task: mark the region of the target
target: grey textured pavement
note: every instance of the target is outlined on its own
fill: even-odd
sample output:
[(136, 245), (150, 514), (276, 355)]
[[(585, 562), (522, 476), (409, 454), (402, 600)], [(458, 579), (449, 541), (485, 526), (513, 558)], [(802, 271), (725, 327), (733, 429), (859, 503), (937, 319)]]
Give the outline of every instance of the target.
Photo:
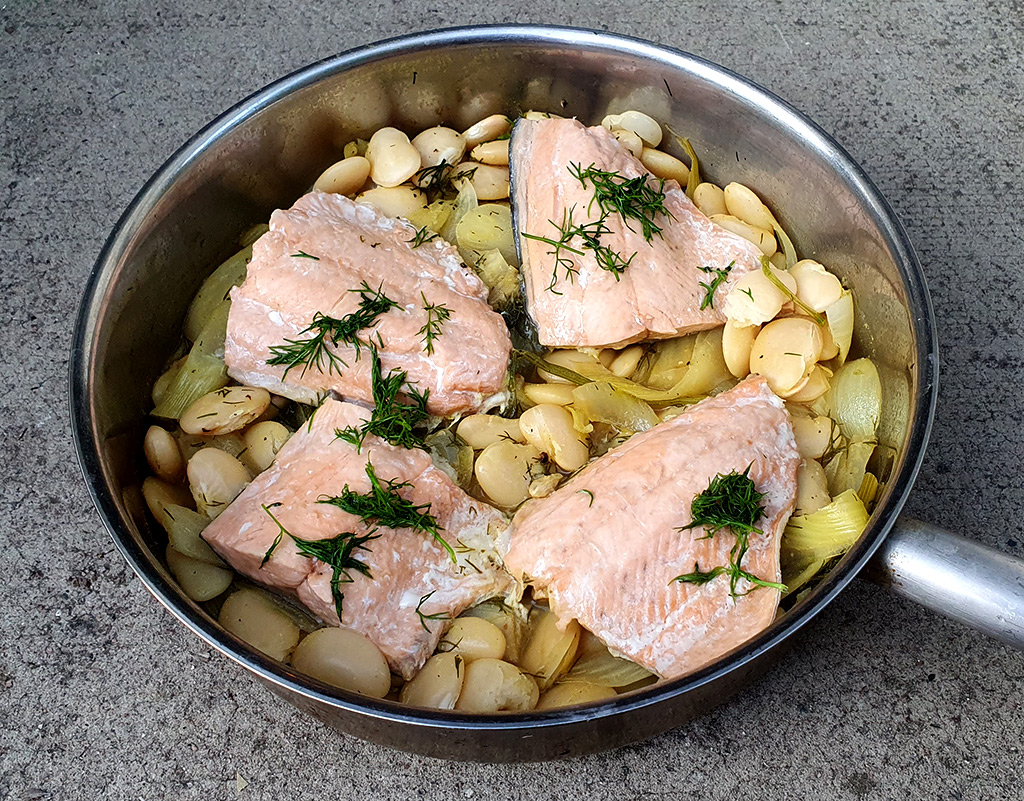
[(1024, 656), (858, 581), (812, 624), (797, 648), (762, 680), (700, 721), (618, 752), (556, 764), (513, 766), (463, 765), (413, 757), (335, 734), (284, 703), (186, 631), (149, 596), (118, 555), (91, 504), (72, 451), (65, 379), (72, 324), (84, 282), (109, 230), (141, 184), (183, 141), (221, 111), (276, 77), (345, 49), (397, 34), (457, 24), (526, 21), (588, 26), (640, 36), (696, 53), (738, 71), (790, 101), (834, 135), (867, 170), (907, 225), (925, 266), (938, 320), (943, 379), (932, 441), (908, 509), (912, 514), (1024, 556), (1024, 255), (1024, 6), (1017, 0), (683, 2), (530, 0), (467, 4), (445, 0), (369, 3), (166, 0), (85, 2), (8, 2), (0, 5), (0, 593), (0, 799), (511, 799), (769, 798), (816, 799), (1018, 799), (1024, 796)]

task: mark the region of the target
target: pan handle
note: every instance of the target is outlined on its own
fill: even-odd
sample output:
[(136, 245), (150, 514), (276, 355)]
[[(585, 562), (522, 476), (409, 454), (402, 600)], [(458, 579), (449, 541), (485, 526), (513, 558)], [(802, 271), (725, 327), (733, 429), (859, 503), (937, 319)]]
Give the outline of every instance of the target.
[(917, 520), (903, 517), (898, 520), (865, 572), (866, 578), (932, 610), (992, 636), (1015, 648), (1024, 650), (1024, 560)]

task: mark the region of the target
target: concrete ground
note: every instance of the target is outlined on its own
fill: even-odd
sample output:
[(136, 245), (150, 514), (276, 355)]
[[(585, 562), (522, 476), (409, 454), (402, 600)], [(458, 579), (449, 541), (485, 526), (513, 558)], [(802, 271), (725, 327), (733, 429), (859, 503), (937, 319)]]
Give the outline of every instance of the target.
[(938, 319), (943, 378), (934, 434), (909, 512), (1024, 556), (1022, 351), (1024, 347), (1024, 166), (1024, 8), (1015, 0), (679, 2), (543, 0), (466, 4), (446, 0), (373, 3), (166, 0), (73, 2), (9, 0), (0, 11), (0, 577), (0, 799), (283, 799), (622, 798), (1021, 799), (1024, 656), (858, 582), (817, 619), (798, 647), (758, 684), (696, 723), (618, 752), (557, 764), (498, 766), (453, 764), (412, 757), (335, 734), (278, 699), (188, 633), (149, 596), (118, 555), (92, 507), (75, 459), (68, 427), (66, 375), (71, 328), (82, 288), (107, 232), (142, 183), (178, 145), (220, 111), (280, 75), (350, 47), (402, 33), (457, 24), (526, 21), (588, 26), (645, 37), (708, 57), (757, 81), (813, 117), (860, 161), (906, 223), (927, 273)]

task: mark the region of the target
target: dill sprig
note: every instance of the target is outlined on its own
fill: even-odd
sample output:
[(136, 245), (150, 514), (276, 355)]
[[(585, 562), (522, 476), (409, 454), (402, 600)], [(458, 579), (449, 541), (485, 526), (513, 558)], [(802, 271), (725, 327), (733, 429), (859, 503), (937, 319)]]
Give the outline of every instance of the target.
[[(374, 405), (370, 419), (365, 421), (359, 426), (350, 426), (335, 431), (336, 437), (360, 449), (367, 434), (372, 434), (398, 447), (426, 449), (420, 437), (413, 430), (428, 418), (427, 405), (429, 389), (420, 392), (407, 385), (407, 372), (398, 370), (390, 370), (387, 376), (383, 375), (380, 357), (376, 348), (371, 345), (371, 386)], [(406, 394), (413, 403), (407, 404), (399, 400), (399, 394)]]
[(287, 530), (274, 514), (269, 510), (283, 505), (279, 502), (268, 505), (261, 504), (262, 508), (278, 527), (279, 530), (277, 535), (261, 560), (260, 569), (267, 563), (282, 540), (283, 534), (289, 534)]
[(416, 184), (427, 196), (428, 201), (432, 202), (447, 195), (455, 193), (456, 189), (454, 182), (457, 178), (469, 180), (475, 174), (476, 168), (465, 170), (454, 176), (454, 165), (443, 159), (439, 164), (421, 169), (416, 177)]
[(632, 231), (629, 220), (638, 220), (645, 241), (650, 242), (654, 235), (662, 236), (662, 228), (654, 221), (658, 215), (671, 216), (665, 206), (664, 179), (656, 188), (649, 183), (647, 174), (628, 179), (617, 172), (598, 169), (592, 164), (584, 169), (580, 164), (570, 163), (568, 170), (586, 189), (588, 180), (594, 189), (594, 200), (604, 215), (615, 213), (619, 214), (627, 228)]
[(457, 560), (455, 552), (440, 534), (441, 529), (435, 517), (430, 514), (431, 503), (416, 505), (399, 494), (399, 490), (413, 486), (408, 482), (389, 480), (381, 481), (376, 474), (372, 463), (368, 461), (364, 469), (370, 482), (370, 491), (364, 494), (358, 493), (345, 486), (340, 496), (325, 496), (318, 499), (318, 503), (330, 504), (357, 516), (366, 524), (374, 527), (370, 533), (374, 533), (378, 527), (395, 529), (408, 528), (428, 534), (447, 551), (453, 562)]
[[(554, 288), (558, 281), (558, 271), (561, 267), (565, 272), (565, 277), (571, 284), (579, 271), (575, 263), (565, 252), (582, 257), (586, 251), (592, 251), (599, 267), (612, 273), (617, 280), (629, 265), (637, 254), (633, 253), (628, 259), (600, 242), (600, 237), (611, 232), (605, 223), (607, 215), (599, 219), (580, 224), (574, 222), (573, 217), (576, 206), (563, 211), (563, 218), (560, 224), (552, 220), (548, 220), (558, 233), (558, 239), (522, 232), (521, 236), (549, 245), (553, 249), (547, 252), (555, 257), (555, 267), (547, 289), (555, 294), (562, 294)], [(574, 247), (573, 240), (579, 240), (579, 244)]]
[(749, 547), (749, 538), (752, 533), (763, 534), (754, 524), (765, 514), (761, 502), (765, 495), (757, 490), (753, 480), (749, 478), (750, 464), (743, 473), (719, 474), (712, 479), (707, 490), (698, 494), (691, 503), (691, 523), (676, 530), (682, 531), (701, 526), (708, 532), (701, 539), (710, 539), (721, 530), (729, 528), (737, 539), (730, 552), (730, 561), (728, 565), (718, 566), (708, 571), (701, 571), (695, 562), (693, 573), (677, 576), (673, 581), (684, 583), (705, 584), (720, 575), (728, 575), (730, 579), (730, 594), (734, 597), (745, 594), (737, 592), (738, 581), (745, 579), (756, 586), (772, 588), (785, 592), (785, 584), (763, 580), (742, 568), (742, 562)]
[(424, 226), (417, 229), (413, 239), (407, 240), (413, 250), (423, 245), (439, 238), (439, 234), (430, 230), (428, 227)]
[(267, 361), (268, 365), (286, 365), (282, 378), (286, 377), (290, 370), (301, 365), (303, 376), (310, 366), (322, 372), (333, 372), (349, 365), (327, 346), (336, 346), (343, 343), (355, 348), (356, 359), (360, 358), (362, 342), (358, 337), (359, 332), (374, 325), (378, 317), (393, 308), (402, 308), (382, 292), (382, 285), (375, 291), (364, 280), (360, 288), (348, 291), (360, 294), (359, 308), (341, 318), (334, 318), (316, 311), (310, 324), (299, 335), (310, 333), (314, 335), (307, 339), (285, 340), (285, 344), (270, 346), (271, 357)]
[(423, 308), (427, 315), (426, 323), (417, 332), (424, 342), (424, 350), (427, 355), (432, 355), (434, 350), (433, 340), (442, 334), (443, 325), (450, 319), (451, 310), (443, 304), (432, 304), (427, 301), (425, 294), (421, 292), (421, 297), (423, 301)]
[(439, 612), (431, 614), (426, 614), (421, 611), (423, 604), (435, 594), (436, 590), (433, 590), (421, 597), (416, 607), (415, 611), (423, 628), (429, 633), (431, 631), (426, 621), (442, 621), (451, 619), (451, 613)]
[(781, 292), (816, 323), (820, 326), (824, 326), (828, 323), (826, 317), (798, 298), (773, 272), (768, 257), (762, 254), (760, 258), (762, 266), (762, 272), (777, 289)]
[(307, 258), (316, 261), (320, 261), (319, 257), (309, 254), (301, 250), (300, 249), (297, 253), (291, 254), (291, 258)]
[(370, 551), (365, 544), (379, 537), (374, 531), (361, 535), (349, 532), (342, 533), (333, 538), (320, 540), (306, 540), (298, 537), (287, 530), (269, 509), (280, 505), (280, 503), (261, 506), (279, 528), (279, 532), (273, 544), (264, 558), (264, 563), (280, 542), (283, 534), (287, 534), (295, 543), (298, 550), (301, 554), (315, 558), (332, 568), (331, 591), (339, 621), (342, 621), (344, 594), (341, 589), (341, 584), (352, 583), (354, 572), (373, 579), (369, 565), (357, 558), (356, 551)]
[(699, 282), (699, 284), (705, 291), (705, 296), (702, 300), (700, 308), (702, 311), (709, 307), (714, 308), (714, 296), (719, 286), (727, 280), (729, 273), (736, 263), (732, 261), (724, 268), (716, 268), (708, 266), (700, 266), (697, 268), (710, 276), (714, 276), (709, 283)]

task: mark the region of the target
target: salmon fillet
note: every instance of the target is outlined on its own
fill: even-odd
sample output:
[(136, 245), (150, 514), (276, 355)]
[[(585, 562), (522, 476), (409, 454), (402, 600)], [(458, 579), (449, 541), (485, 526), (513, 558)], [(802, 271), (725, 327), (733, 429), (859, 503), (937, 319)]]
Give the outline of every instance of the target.
[[(304, 332), (316, 313), (339, 319), (359, 308), (360, 296), (353, 291), (365, 283), (397, 303), (360, 334), (361, 340), (378, 344), (385, 374), (392, 369), (404, 370), (420, 392), (429, 389), (428, 410), (439, 417), (495, 405), (505, 389), (511, 343), (503, 319), (486, 304), (488, 289), (461, 261), (455, 248), (439, 238), (413, 248), (410, 242), (418, 231), (404, 220), (385, 217), (371, 207), (338, 195), (314, 191), (300, 198), (291, 209), (273, 212), (269, 231), (255, 243), (245, 282), (232, 290), (225, 351), (229, 375), (245, 385), (264, 387), (276, 394), (312, 404), (330, 390), (345, 398), (372, 403), (370, 360), (349, 345), (327, 346), (346, 366), (292, 367), (268, 365), (272, 347), (313, 336)], [(420, 330), (427, 322), (425, 303), (447, 307), (451, 318), (443, 322), (428, 355)]]
[(720, 576), (702, 585), (672, 581), (676, 576), (727, 564), (736, 537), (726, 529), (705, 540), (703, 529), (677, 530), (691, 523), (691, 502), (717, 474), (746, 471), (764, 497), (764, 515), (756, 524), (765, 534), (750, 534), (750, 548), (740, 566), (763, 580), (780, 581), (780, 535), (795, 505), (797, 467), (800, 461), (787, 411), (762, 378), (754, 377), (631, 439), (591, 464), (547, 498), (528, 502), (514, 517), (505, 565), (516, 576), (525, 576), (548, 593), (552, 608), (564, 623), (575, 618), (617, 652), (665, 678), (675, 678), (696, 671), (758, 633), (773, 621), (780, 593), (741, 579), (736, 591), (750, 593), (731, 598), (729, 576)]
[[(711, 222), (689, 199), (676, 181), (664, 182), (665, 206), (671, 217), (659, 213), (654, 221), (663, 229), (647, 243), (637, 220), (629, 220), (630, 231), (616, 212), (605, 220), (609, 233), (600, 236), (600, 242), (625, 259), (637, 254), (619, 276), (600, 267), (591, 249), (578, 256), (562, 248), (558, 257), (570, 261), (577, 273), (570, 279), (565, 263), (558, 265), (551, 244), (524, 237), (523, 233), (559, 240), (559, 229), (570, 210), (574, 224), (597, 220), (601, 216), (590, 181), (585, 186), (569, 172), (570, 165), (616, 172), (626, 179), (651, 174), (604, 127), (587, 127), (572, 119), (521, 120), (514, 126), (510, 155), (513, 207), (528, 310), (537, 327), (541, 344), (552, 347), (618, 347), (641, 340), (671, 338), (725, 324), (724, 301), (734, 281), (749, 270), (760, 269), (760, 251), (755, 245)], [(712, 306), (700, 309), (707, 292), (700, 285), (714, 278), (700, 267), (724, 268), (733, 262), (728, 280), (717, 289)], [(651, 175), (647, 184), (657, 189), (660, 182)], [(579, 250), (579, 238), (570, 243)]]
[[(360, 451), (334, 436), (336, 429), (358, 424), (370, 414), (357, 405), (327, 399), (315, 413), (311, 425), (296, 432), (283, 447), (271, 468), (257, 476), (203, 532), (204, 539), (237, 571), (262, 584), (293, 594), (326, 623), (346, 626), (364, 634), (381, 649), (393, 670), (410, 679), (435, 648), (449, 620), (473, 604), (505, 592), (512, 579), (501, 567), (500, 553), (507, 549), (507, 521), (499, 511), (466, 495), (422, 450), (399, 449), (369, 434)], [(368, 551), (357, 552), (370, 568), (372, 579), (352, 571), (352, 582), (344, 585), (343, 620), (339, 620), (329, 585), (333, 569), (301, 553), (290, 537), (284, 535), (265, 565), (260, 564), (281, 530), (262, 506), (267, 506), (290, 534), (305, 540), (329, 539), (343, 532), (366, 534), (370, 528), (356, 516), (317, 499), (340, 495), (346, 486), (359, 494), (370, 491), (366, 463), (371, 462), (379, 479), (410, 482), (399, 494), (416, 504), (430, 504), (429, 513), (437, 519), (443, 537), (457, 552), (457, 564), (429, 534), (409, 529), (379, 529), (380, 537), (367, 543)], [(424, 616), (423, 624), (416, 610), (422, 597), (430, 594), (419, 609)]]

